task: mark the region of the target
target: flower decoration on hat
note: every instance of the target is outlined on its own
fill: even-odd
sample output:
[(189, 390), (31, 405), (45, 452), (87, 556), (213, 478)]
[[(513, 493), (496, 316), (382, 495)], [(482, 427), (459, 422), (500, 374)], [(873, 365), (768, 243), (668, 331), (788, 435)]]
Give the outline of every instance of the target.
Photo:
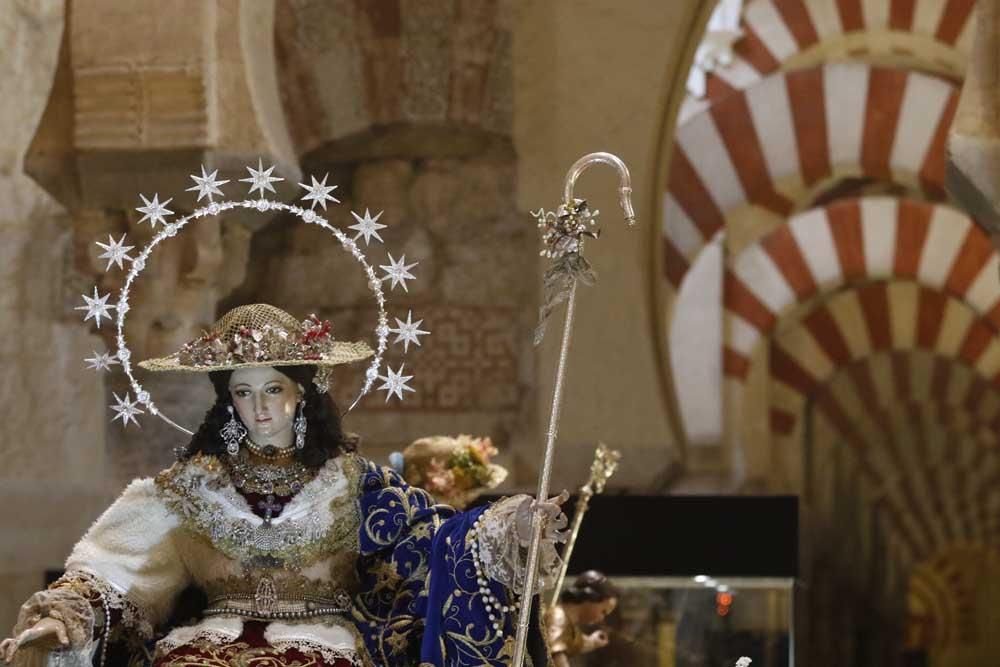
[[(388, 254), (388, 264), (371, 263), (356, 241), (363, 238), (367, 248), (373, 238), (383, 244), (379, 231), (388, 227), (377, 222), (382, 212), (373, 216), (367, 208), (363, 216), (351, 211), (355, 224), (346, 228), (357, 233), (352, 237), (326, 219), (327, 205), (341, 203), (332, 193), (339, 187), (328, 183), (329, 174), (299, 184), (305, 191), (300, 200), (309, 203), (309, 207), (268, 199), (268, 193), (277, 193), (273, 184), (285, 181), (260, 159), (256, 168), (248, 166), (249, 176), (238, 181), (249, 184), (249, 196), (259, 195), (257, 199), (216, 200), (226, 197), (221, 187), (231, 179), (220, 179), (218, 169), (210, 171), (202, 164), (199, 174), (191, 175), (195, 185), (186, 190), (197, 194), (196, 202), (209, 201), (171, 223), (167, 218), (175, 213), (167, 207), (174, 199), (140, 195), (142, 206), (135, 208), (142, 215), (137, 224), (148, 222), (156, 232), (151, 241), (133, 257), (136, 246), (128, 244), (127, 234), (96, 244), (103, 252), (97, 258), (108, 261), (104, 271), (127, 270), (117, 302), (109, 302), (111, 293), (100, 295), (96, 286), (92, 296), (83, 295), (84, 304), (75, 308), (85, 312), (84, 322), (93, 320), (98, 329), (105, 318), (117, 324), (115, 351), (97, 353), (85, 360), (89, 368), (103, 373), (118, 365), (129, 379), (132, 391), (121, 397), (114, 393), (113, 421), (138, 425), (137, 415), (151, 414), (188, 434), (192, 433), (162, 413), (135, 377), (124, 332), (131, 290), (155, 248), (191, 223), (235, 209), (284, 212), (330, 232), (343, 249), (353, 257), (363, 273), (378, 310), (373, 345), (336, 340), (331, 323), (312, 314), (300, 320), (275, 307), (264, 304), (241, 306), (226, 314), (214, 326), (170, 356), (144, 361), (138, 365), (147, 370), (204, 372), (254, 366), (311, 365), (317, 368), (314, 382), (321, 391), (328, 391), (334, 365), (370, 359), (361, 387), (349, 410), (354, 408), (379, 379), (387, 401), (417, 391), (409, 385), (414, 375), (404, 373), (405, 364), (381, 372), (390, 334), (397, 334), (393, 343), (403, 343), (403, 354), (408, 353), (410, 344), (420, 347), (420, 336), (429, 335), (409, 310), (405, 322), (395, 317), (396, 328), (389, 328), (384, 282), (391, 292), (397, 285), (408, 291), (407, 282), (416, 278), (411, 271), (418, 265)], [(376, 275), (375, 265), (383, 271), (383, 276)]]

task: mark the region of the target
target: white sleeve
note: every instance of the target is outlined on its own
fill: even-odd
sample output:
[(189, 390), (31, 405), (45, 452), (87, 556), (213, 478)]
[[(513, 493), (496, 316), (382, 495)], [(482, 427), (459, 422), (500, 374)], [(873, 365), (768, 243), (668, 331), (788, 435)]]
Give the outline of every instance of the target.
[(169, 615), (176, 597), (190, 582), (191, 577), (176, 548), (177, 535), (181, 529), (179, 518), (172, 513), (159, 497), (153, 479), (147, 478), (133, 481), (122, 494), (98, 519), (73, 549), (66, 563), (67, 575), (80, 572), (95, 576), (113, 590), (107, 592), (124, 596), (154, 626), (164, 621)]

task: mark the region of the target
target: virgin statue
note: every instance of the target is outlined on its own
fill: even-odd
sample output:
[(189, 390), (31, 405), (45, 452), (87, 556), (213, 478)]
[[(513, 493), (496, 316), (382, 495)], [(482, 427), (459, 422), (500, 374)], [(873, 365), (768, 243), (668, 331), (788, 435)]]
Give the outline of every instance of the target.
[[(562, 539), (566, 520), (559, 508), (565, 497), (539, 501), (520, 495), (462, 513), (435, 503), (425, 491), (407, 484), (398, 473), (365, 460), (342, 429), (341, 416), (326, 390), (333, 367), (366, 359), (374, 352), (364, 343), (335, 341), (329, 323), (313, 317), (300, 321), (272, 305), (240, 306), (224, 315), (205, 335), (182, 346), (176, 354), (140, 363), (148, 371), (207, 372), (217, 398), (188, 444), (178, 450), (178, 461), (154, 477), (134, 480), (76, 544), (66, 562), (65, 575), (23, 604), (12, 637), (0, 643), (0, 653), (7, 662), (36, 649), (56, 657), (103, 665), (297, 667), (507, 665), (510, 661), (518, 606), (533, 602), (523, 598), (526, 548), (535, 511), (544, 519), (542, 574), (553, 573), (557, 565), (554, 543)], [(189, 623), (168, 623), (182, 590), (193, 588), (203, 593), (205, 604)], [(545, 664), (544, 645), (536, 642), (530, 654), (535, 667)]]

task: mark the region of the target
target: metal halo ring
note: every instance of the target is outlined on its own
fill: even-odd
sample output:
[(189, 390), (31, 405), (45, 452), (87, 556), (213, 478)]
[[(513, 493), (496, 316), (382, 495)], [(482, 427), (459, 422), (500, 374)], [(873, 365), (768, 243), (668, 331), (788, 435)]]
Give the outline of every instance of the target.
[(194, 433), (175, 422), (160, 411), (149, 394), (132, 374), (131, 353), (125, 342), (124, 327), (127, 313), (130, 308), (128, 303), (129, 293), (133, 282), (143, 270), (154, 247), (164, 240), (172, 237), (192, 220), (208, 216), (216, 216), (225, 211), (238, 207), (260, 211), (282, 210), (291, 213), (307, 224), (315, 224), (331, 232), (337, 239), (344, 250), (350, 252), (366, 273), (368, 280), (367, 286), (374, 294), (378, 307), (378, 323), (375, 329), (377, 344), (374, 357), (366, 369), (364, 385), (345, 413), (353, 409), (365, 395), (369, 393), (378, 373), (389, 335), (388, 318), (385, 308), (385, 299), (380, 280), (355, 241), (313, 210), (262, 198), (253, 200), (213, 202), (201, 207), (172, 223), (164, 221), (164, 226), (133, 260), (116, 304), (116, 328), (117, 358), (129, 381), (138, 402), (145, 406), (148, 412), (189, 436)]

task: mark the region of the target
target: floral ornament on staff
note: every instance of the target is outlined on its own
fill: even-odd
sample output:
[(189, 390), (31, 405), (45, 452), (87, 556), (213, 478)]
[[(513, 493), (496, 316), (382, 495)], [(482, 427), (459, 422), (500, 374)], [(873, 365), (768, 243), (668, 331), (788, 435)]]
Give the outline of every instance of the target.
[(589, 286), (596, 282), (596, 275), (591, 265), (582, 254), (584, 238), (598, 239), (601, 231), (595, 228), (599, 210), (591, 211), (584, 199), (575, 199), (571, 202), (562, 204), (554, 212), (541, 209), (532, 213), (542, 234), (543, 249), (538, 253), (552, 261), (543, 278), (543, 301), (540, 307), (539, 322), (535, 332), (534, 341), (537, 346), (544, 336), (548, 319), (556, 307), (568, 298), (572, 286), (577, 280)]
[(299, 184), (305, 191), (300, 206), (266, 198), (284, 178), (273, 175), (274, 166), (265, 167), (261, 158), (256, 168), (247, 166), (249, 177), (238, 180), (249, 184), (250, 198), (216, 201), (224, 196), (222, 188), (230, 179), (218, 179), (218, 169), (209, 172), (203, 164), (199, 175), (191, 176), (196, 185), (186, 190), (197, 193), (196, 202), (209, 201), (171, 222), (174, 211), (167, 208), (174, 198), (160, 199), (160, 194), (140, 195), (142, 206), (135, 208), (142, 216), (137, 223), (149, 222), (155, 231), (152, 240), (133, 256), (134, 245), (128, 245), (127, 234), (96, 244), (103, 252), (98, 257), (107, 261), (106, 272), (116, 268), (127, 272), (116, 302), (109, 302), (111, 293), (100, 294), (95, 286), (92, 295), (83, 294), (84, 305), (75, 307), (99, 328), (104, 318), (116, 323), (115, 350), (85, 359), (91, 369), (110, 372), (113, 365), (119, 365), (129, 380), (131, 391), (120, 397), (115, 393), (114, 420), (140, 425), (135, 416), (149, 413), (189, 435), (191, 431), (164, 415), (133, 374), (132, 355), (126, 343), (125, 326), (132, 286), (144, 269), (154, 249), (189, 224), (208, 217), (216, 217), (237, 208), (284, 213), (328, 231), (364, 272), (366, 283), (378, 309), (374, 333), (375, 346), (334, 341), (329, 323), (312, 316), (296, 325), (241, 329), (225, 340), (202, 336), (168, 359), (183, 366), (182, 355), (194, 367), (154, 368), (146, 364), (164, 359), (141, 363), (149, 370), (222, 370), (215, 361), (230, 358), (227, 363), (246, 362), (267, 366), (267, 359), (292, 359), (295, 364), (317, 365), (316, 384), (323, 392), (329, 389), (331, 365), (342, 362), (325, 362), (322, 355), (339, 346), (363, 345), (371, 359), (359, 390), (348, 411), (373, 389), (376, 379), (383, 383), (378, 389), (386, 392), (386, 401), (393, 397), (402, 400), (406, 392), (416, 391), (409, 384), (413, 374), (404, 375), (404, 365), (381, 372), (391, 332), (397, 334), (392, 344), (402, 343), (402, 353), (408, 353), (410, 343), (420, 347), (419, 337), (428, 334), (408, 310), (406, 322), (396, 318), (396, 328), (389, 328), (386, 293), (400, 287), (407, 292), (407, 281), (416, 279), (411, 271), (418, 263), (387, 253), (387, 263), (370, 262), (357, 241), (363, 237), (366, 248), (373, 239), (384, 242), (378, 232), (388, 227), (377, 222), (382, 213), (373, 216), (367, 208), (363, 215), (351, 211), (356, 224), (346, 228), (357, 233), (352, 237), (317, 211), (317, 204), (325, 215), (328, 203), (341, 203), (331, 194), (338, 186), (327, 184), (329, 174)]

